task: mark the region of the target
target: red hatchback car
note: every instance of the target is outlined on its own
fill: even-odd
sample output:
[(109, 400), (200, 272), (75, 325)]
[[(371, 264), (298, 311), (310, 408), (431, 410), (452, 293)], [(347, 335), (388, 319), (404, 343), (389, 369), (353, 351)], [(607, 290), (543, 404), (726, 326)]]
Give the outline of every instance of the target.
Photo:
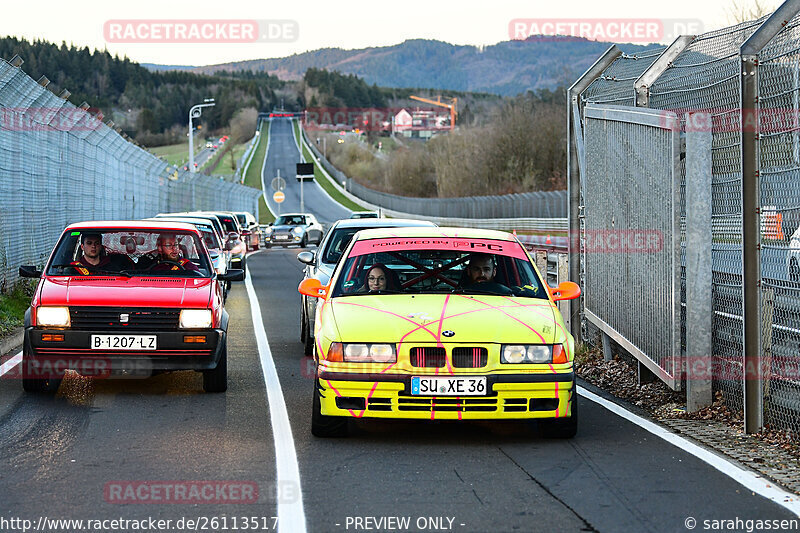
[(227, 357), (226, 342), (228, 315), (223, 306), (223, 283), (244, 280), (244, 271), (231, 269), (221, 276), (216, 273), (201, 234), (195, 226), (187, 223), (152, 221), (92, 221), (67, 226), (55, 247), (43, 272), (32, 266), (22, 266), (19, 270), (21, 277), (41, 278), (26, 315), (22, 368), (23, 388), (29, 392), (56, 392), (66, 368), (84, 375), (99, 377), (122, 374), (150, 374), (174, 370), (194, 370), (203, 372), (203, 387), (206, 392), (224, 392), (227, 388)]

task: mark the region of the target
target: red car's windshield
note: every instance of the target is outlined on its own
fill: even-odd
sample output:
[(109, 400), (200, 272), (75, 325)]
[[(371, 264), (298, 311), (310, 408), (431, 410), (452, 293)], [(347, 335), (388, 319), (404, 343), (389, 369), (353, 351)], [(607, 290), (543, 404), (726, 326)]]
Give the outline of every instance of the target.
[(196, 234), (183, 231), (130, 229), (131, 230), (93, 228), (66, 232), (59, 241), (47, 270), (47, 275), (87, 276), (117, 274), (136, 276), (210, 277), (213, 271), (208, 259), (207, 251)]

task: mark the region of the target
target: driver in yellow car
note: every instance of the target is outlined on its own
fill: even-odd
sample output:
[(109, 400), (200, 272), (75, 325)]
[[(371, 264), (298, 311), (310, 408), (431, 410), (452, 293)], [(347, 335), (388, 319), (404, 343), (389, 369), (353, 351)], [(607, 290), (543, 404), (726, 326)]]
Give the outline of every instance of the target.
[(479, 253), (474, 253), (470, 259), (467, 268), (467, 272), (469, 279), (469, 283), (473, 284), (493, 281), (496, 274), (495, 260), (491, 255)]

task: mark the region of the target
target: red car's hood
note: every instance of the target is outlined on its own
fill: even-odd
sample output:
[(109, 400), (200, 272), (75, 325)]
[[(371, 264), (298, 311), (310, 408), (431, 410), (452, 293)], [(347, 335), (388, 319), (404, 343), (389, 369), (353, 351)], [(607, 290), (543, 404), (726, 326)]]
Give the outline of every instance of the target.
[(211, 297), (212, 279), (205, 278), (131, 277), (133, 278), (111, 277), (83, 278), (74, 277), (54, 277), (44, 279), (40, 295), (40, 305), (108, 306), (155, 307), (207, 308)]

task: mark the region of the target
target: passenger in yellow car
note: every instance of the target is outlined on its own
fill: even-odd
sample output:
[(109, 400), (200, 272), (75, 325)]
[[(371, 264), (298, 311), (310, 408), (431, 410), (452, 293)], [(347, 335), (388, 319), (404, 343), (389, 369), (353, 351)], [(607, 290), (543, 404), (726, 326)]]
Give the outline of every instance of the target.
[(366, 275), (364, 284), (360, 292), (376, 292), (386, 290), (396, 291), (399, 290), (399, 284), (395, 278), (395, 274), (387, 267), (381, 263), (376, 263), (370, 267)]

